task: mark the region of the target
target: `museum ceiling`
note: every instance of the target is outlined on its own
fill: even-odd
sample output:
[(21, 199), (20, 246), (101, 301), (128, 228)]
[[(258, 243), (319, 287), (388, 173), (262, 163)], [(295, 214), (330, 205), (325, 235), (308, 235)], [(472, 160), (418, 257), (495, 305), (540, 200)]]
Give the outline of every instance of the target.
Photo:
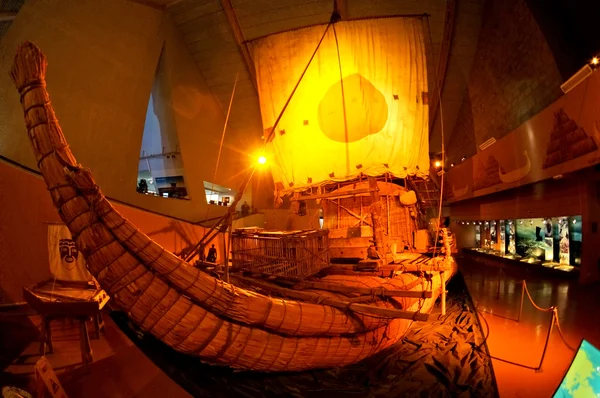
[[(333, 9), (333, 0), (134, 0), (138, 3), (165, 10), (170, 16), (187, 45), (203, 76), (222, 108), (226, 113), (235, 79), (238, 74), (235, 100), (231, 112), (230, 124), (233, 129), (244, 126), (244, 130), (256, 131), (257, 136), (263, 135), (258, 99), (247, 42), (263, 36), (310, 25), (328, 23)], [(445, 132), (452, 131), (462, 104), (477, 45), (485, 0), (338, 0), (341, 17), (347, 19), (422, 14), (428, 14), (428, 74), (430, 88), (431, 152), (438, 152), (441, 146), (440, 131), (440, 115), (436, 92), (436, 81), (441, 81), (444, 127)], [(16, 16), (24, 0), (5, 0), (0, 3), (0, 39)]]

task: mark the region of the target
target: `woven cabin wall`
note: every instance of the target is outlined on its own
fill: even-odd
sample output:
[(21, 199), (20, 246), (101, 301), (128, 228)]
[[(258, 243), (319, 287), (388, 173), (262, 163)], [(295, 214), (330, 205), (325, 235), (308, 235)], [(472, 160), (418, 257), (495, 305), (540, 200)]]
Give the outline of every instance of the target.
[[(371, 198), (367, 196), (323, 201), (324, 219), (324, 228), (329, 230), (342, 229), (363, 226), (370, 226), (372, 221), (370, 213)], [(382, 207), (381, 216), (381, 221), (385, 231), (391, 237), (400, 239), (408, 243), (412, 241), (412, 232), (417, 229), (415, 222), (410, 216), (410, 208), (402, 205), (397, 196), (381, 196)], [(363, 216), (363, 222), (358, 218)]]
[[(371, 224), (370, 210), (371, 198), (362, 196), (360, 197), (347, 198), (331, 200), (323, 200), (322, 204), (324, 216), (324, 223), (323, 228), (328, 229), (343, 229), (362, 226), (366, 226)], [(362, 216), (365, 222), (359, 222)], [(349, 213), (351, 212), (358, 216)]]
[(313, 275), (329, 265), (328, 240), (328, 231), (300, 231), (302, 232), (285, 234), (255, 233), (236, 232), (232, 234), (232, 247), (233, 271), (247, 271), (275, 275), (291, 276), (300, 278)]
[(413, 245), (413, 232), (417, 230), (416, 220), (410, 216), (410, 208), (401, 204), (398, 197), (390, 197), (389, 202), (389, 210), (386, 215), (385, 222), (387, 222), (387, 214), (389, 214), (389, 220), (390, 218), (388, 236), (400, 240), (410, 247)]

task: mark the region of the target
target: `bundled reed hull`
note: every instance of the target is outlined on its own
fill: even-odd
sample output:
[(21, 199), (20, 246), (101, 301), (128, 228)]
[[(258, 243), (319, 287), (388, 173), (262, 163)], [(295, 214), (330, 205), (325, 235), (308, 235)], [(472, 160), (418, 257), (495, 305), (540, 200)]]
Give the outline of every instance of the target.
[[(397, 342), (412, 323), (410, 319), (394, 319), (369, 316), (359, 312), (327, 305), (274, 298), (236, 287), (212, 277), (194, 268), (157, 244), (120, 215), (102, 194), (89, 171), (78, 165), (68, 145), (55, 116), (45, 85), (46, 58), (34, 44), (26, 42), (18, 50), (11, 73), (20, 95), (27, 129), (38, 164), (60, 216), (70, 230), (79, 249), (85, 257), (90, 271), (102, 286), (137, 325), (180, 352), (200, 357), (204, 361), (243, 369), (267, 371), (293, 371), (341, 366), (357, 362)], [(407, 311), (429, 311), (452, 271), (432, 279), (429, 286), (419, 283), (417, 276), (404, 274), (395, 282), (415, 290), (431, 289), (434, 293), (431, 299), (411, 299), (399, 304)], [(391, 307), (392, 304), (381, 302), (380, 307)]]

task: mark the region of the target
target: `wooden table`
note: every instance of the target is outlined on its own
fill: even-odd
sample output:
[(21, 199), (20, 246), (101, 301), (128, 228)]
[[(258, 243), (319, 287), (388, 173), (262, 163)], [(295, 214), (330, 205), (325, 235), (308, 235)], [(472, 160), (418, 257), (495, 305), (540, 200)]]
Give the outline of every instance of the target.
[(93, 320), (95, 328), (95, 337), (99, 338), (104, 325), (101, 315), (101, 310), (109, 299), (108, 295), (101, 289), (86, 283), (59, 281), (50, 280), (39, 283), (30, 289), (25, 287), (23, 291), (24, 299), (42, 316), (40, 350), (40, 355), (45, 356), (47, 347), (49, 353), (53, 353), (51, 330), (50, 324), (52, 320), (68, 318), (79, 320), (80, 326), (80, 343), (83, 367), (87, 370), (88, 366), (93, 360), (92, 352), (87, 324), (87, 320)]

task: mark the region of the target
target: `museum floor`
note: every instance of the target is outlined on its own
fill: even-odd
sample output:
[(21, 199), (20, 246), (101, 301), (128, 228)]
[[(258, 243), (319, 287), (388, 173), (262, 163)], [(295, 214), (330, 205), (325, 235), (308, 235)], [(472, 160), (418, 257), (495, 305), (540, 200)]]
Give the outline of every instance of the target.
[[(596, 315), (600, 300), (597, 286), (580, 287), (575, 281), (541, 278), (522, 272), (517, 268), (497, 268), (459, 258), (460, 269), (474, 301), (480, 311), (483, 332), (489, 331), (487, 343), (492, 356), (536, 368), (539, 363), (547, 333), (550, 317), (549, 313), (536, 310), (525, 297), (521, 322), (516, 322), (521, 295), (520, 280), (525, 279), (534, 301), (541, 307), (557, 306), (560, 324), (567, 342), (576, 348), (583, 337), (596, 346), (600, 346), (600, 318)], [(182, 386), (174, 381), (170, 370), (158, 367), (156, 358), (150, 359), (122, 330), (108, 315), (106, 331), (100, 340), (92, 340), (95, 361), (90, 366), (90, 373), (84, 374), (79, 366), (80, 358), (77, 326), (57, 322), (53, 328), (55, 339), (55, 353), (48, 357), (67, 392), (86, 392), (76, 396), (101, 397), (153, 397), (158, 396), (181, 397), (190, 396)], [(555, 328), (540, 372), (493, 359), (493, 364), (500, 397), (550, 397), (557, 386), (575, 354), (565, 345)], [(11, 346), (19, 352), (11, 364), (0, 373), (0, 385), (10, 384), (33, 390), (31, 377), (33, 366), (38, 359), (38, 343), (31, 340), (36, 333), (37, 317), (32, 317), (28, 326), (16, 325), (12, 335), (21, 335), (21, 340), (11, 340)], [(9, 335), (6, 320), (0, 319), (3, 325), (0, 334), (5, 338)], [(355, 393), (347, 396), (361, 396)]]
[[(521, 281), (526, 279), (526, 284), (534, 301), (538, 306), (546, 308), (553, 306), (557, 306), (559, 323), (568, 344), (576, 349), (583, 337), (596, 347), (600, 347), (600, 317), (598, 313), (600, 306), (599, 285), (581, 286), (575, 280), (541, 277), (534, 272), (526, 272), (518, 267), (496, 268), (482, 262), (473, 262), (466, 259), (459, 259), (460, 267), (472, 298), (479, 310), (483, 328), (489, 327), (488, 347), (492, 356), (536, 368), (540, 361), (548, 331), (551, 316), (549, 312), (542, 312), (533, 307), (525, 295), (521, 322), (515, 322), (518, 315), (521, 297)], [(574, 356), (574, 352), (566, 346), (555, 327), (551, 335), (541, 371), (532, 370), (494, 359), (493, 364), (500, 397), (550, 397), (556, 389)]]

